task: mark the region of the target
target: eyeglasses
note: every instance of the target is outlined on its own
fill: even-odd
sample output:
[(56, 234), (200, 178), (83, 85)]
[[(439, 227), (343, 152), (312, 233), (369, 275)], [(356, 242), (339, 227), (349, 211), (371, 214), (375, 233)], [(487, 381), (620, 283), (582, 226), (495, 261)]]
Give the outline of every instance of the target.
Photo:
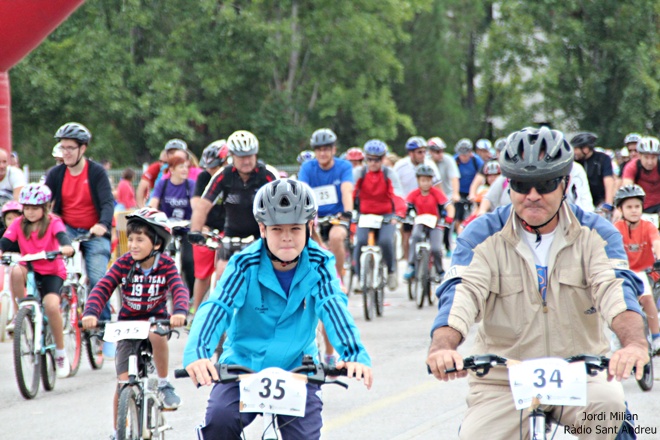
[(69, 146), (63, 147), (64, 146), (60, 147), (63, 152), (72, 153), (82, 147), (80, 146)]
[(366, 160), (368, 162), (380, 162), (382, 161), (382, 157), (367, 157)]
[(535, 188), (538, 194), (542, 195), (550, 193), (556, 190), (560, 183), (565, 177), (559, 177), (554, 179), (541, 182), (523, 182), (515, 180), (510, 180), (510, 185), (512, 190), (520, 194), (524, 194), (525, 195), (529, 194), (532, 188)]

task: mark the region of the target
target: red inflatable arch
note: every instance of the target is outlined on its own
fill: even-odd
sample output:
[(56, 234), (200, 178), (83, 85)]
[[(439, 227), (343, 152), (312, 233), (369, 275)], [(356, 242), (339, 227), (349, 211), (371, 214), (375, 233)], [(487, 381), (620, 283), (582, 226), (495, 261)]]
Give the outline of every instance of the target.
[(0, 147), (11, 152), (11, 112), (10, 91), (8, 71), (38, 45), (79, 6), (85, 1), (83, 0), (24, 0), (20, 1), (0, 1), (0, 143)]

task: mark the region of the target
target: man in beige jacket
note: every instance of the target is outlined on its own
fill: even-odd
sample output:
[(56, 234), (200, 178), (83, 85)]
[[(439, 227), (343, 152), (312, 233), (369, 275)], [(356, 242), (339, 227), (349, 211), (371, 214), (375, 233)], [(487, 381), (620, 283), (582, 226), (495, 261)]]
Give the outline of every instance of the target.
[[(472, 323), (480, 322), (473, 349), (475, 354), (491, 353), (511, 359), (523, 360), (547, 357), (567, 357), (579, 354), (605, 355), (610, 349), (603, 330), (606, 323), (619, 337), (623, 347), (612, 355), (608, 372), (587, 379), (587, 407), (542, 407), (563, 425), (593, 433), (606, 430), (617, 431), (623, 422), (610, 413), (625, 414), (626, 408), (620, 380), (629, 376), (634, 366), (640, 379), (645, 364), (649, 361), (642, 317), (637, 297), (641, 292), (641, 281), (630, 271), (620, 235), (615, 228), (601, 217), (564, 202), (567, 184), (573, 161), (573, 150), (561, 132), (544, 127), (540, 129), (528, 128), (511, 134), (500, 156), (502, 173), (510, 179), (511, 203), (477, 219), (459, 236), (451, 267), (438, 291), (439, 311), (434, 323), (427, 364), (438, 379), (445, 381), (468, 375), (463, 369), (463, 357), (455, 350), (467, 336)], [(523, 430), (523, 438), (528, 438), (527, 410), (522, 414), (516, 410), (504, 368), (496, 368), (483, 378), (471, 377), (467, 411), (460, 432), (460, 439), (519, 439), (519, 429)], [(448, 373), (444, 370), (455, 366), (459, 373)], [(589, 416), (604, 413), (604, 421)], [(616, 434), (606, 434), (597, 438), (615, 438)]]

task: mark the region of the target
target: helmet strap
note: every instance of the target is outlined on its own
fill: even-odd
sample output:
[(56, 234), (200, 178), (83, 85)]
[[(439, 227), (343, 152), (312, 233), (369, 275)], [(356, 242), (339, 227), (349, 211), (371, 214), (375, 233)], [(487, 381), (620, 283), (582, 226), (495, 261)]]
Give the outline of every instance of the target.
[[(266, 250), (268, 256), (271, 261), (275, 261), (282, 265), (280, 266), (285, 267), (298, 261), (300, 257), (300, 253), (295, 259), (289, 261), (285, 261), (279, 258), (274, 254), (270, 251), (266, 237), (262, 237)], [(309, 241), (311, 234), (309, 225), (306, 229), (306, 233), (305, 246), (307, 246), (307, 242)]]
[(559, 206), (557, 210), (553, 216), (541, 225), (532, 225), (528, 224), (525, 220), (518, 216), (524, 229), (529, 232), (533, 232), (536, 234), (536, 238), (535, 243), (538, 245), (541, 241), (541, 236), (540, 229), (547, 225), (554, 220), (555, 217), (558, 217), (559, 213), (566, 198), (566, 192), (568, 185), (568, 175), (565, 181), (565, 186), (561, 201)]

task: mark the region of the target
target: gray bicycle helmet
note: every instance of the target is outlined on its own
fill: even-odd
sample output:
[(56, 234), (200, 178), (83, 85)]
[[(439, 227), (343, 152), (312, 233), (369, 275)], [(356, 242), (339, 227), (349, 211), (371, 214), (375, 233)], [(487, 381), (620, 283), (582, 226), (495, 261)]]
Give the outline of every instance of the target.
[(502, 151), (506, 146), (506, 138), (498, 138), (495, 142), (494, 147), (495, 149), (498, 153)]
[(631, 184), (620, 187), (615, 194), (613, 202), (615, 207), (619, 207), (626, 199), (633, 198), (637, 198), (641, 199), (643, 205), (645, 198), (645, 192), (639, 185)]
[(187, 143), (184, 141), (180, 139), (170, 139), (165, 145), (164, 150), (167, 152), (173, 150), (179, 150), (186, 151), (187, 153), (188, 148)]
[(658, 138), (651, 136), (644, 136), (639, 139), (637, 146), (637, 150), (639, 154), (660, 155), (660, 141)]
[(596, 142), (598, 138), (594, 133), (588, 132), (577, 133), (571, 140), (570, 143), (574, 148), (581, 148), (585, 147), (587, 148), (594, 149), (596, 145)]
[(269, 226), (288, 224), (305, 224), (316, 217), (317, 209), (317, 203), (313, 191), (306, 183), (290, 179), (280, 179), (269, 183), (260, 188), (255, 197), (253, 205), (253, 213), (257, 222)]
[(58, 129), (54, 137), (59, 141), (63, 139), (71, 139), (76, 141), (82, 145), (87, 145), (92, 137), (91, 132), (83, 125), (79, 123), (74, 122), (70, 122), (63, 125)]
[(231, 134), (227, 140), (230, 152), (235, 156), (242, 157), (254, 155), (258, 154), (259, 150), (259, 142), (256, 136), (251, 132), (243, 130), (239, 130)]
[(313, 132), (313, 133), (310, 139), (310, 145), (313, 149), (319, 147), (329, 145), (334, 145), (337, 141), (337, 137), (333, 130), (326, 128), (322, 128)]
[(475, 148), (478, 150), (489, 150), (492, 148), (492, 144), (490, 140), (483, 138), (476, 141)]
[(435, 173), (432, 167), (426, 164), (422, 163), (415, 168), (415, 174), (417, 177), (424, 176), (435, 177)]
[(465, 154), (471, 153), (473, 149), (473, 145), (471, 140), (466, 138), (463, 138), (458, 141), (455, 147), (455, 153), (460, 155)]
[(528, 127), (509, 135), (506, 146), (500, 154), (500, 164), (503, 175), (511, 179), (526, 182), (534, 182), (545, 181), (560, 177), (564, 177), (569, 175), (573, 165), (574, 153), (572, 147), (566, 140), (562, 132), (544, 127), (539, 129)]

